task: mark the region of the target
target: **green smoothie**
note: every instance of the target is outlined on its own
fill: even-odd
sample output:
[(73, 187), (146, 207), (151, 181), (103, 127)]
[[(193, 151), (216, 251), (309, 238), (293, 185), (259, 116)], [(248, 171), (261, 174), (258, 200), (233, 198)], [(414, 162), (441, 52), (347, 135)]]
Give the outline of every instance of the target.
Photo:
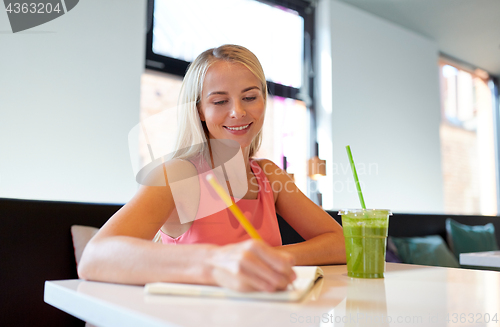
[(338, 213), (342, 215), (342, 223), (345, 240), (346, 253), (348, 276), (362, 278), (384, 278), (386, 245), (388, 226), (388, 218), (391, 213), (387, 210), (360, 210), (342, 210)]

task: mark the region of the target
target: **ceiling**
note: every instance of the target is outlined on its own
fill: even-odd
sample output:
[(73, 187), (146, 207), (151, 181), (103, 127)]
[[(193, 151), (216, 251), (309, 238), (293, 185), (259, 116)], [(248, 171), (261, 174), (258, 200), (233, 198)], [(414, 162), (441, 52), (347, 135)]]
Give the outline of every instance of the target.
[(493, 75), (500, 77), (500, 0), (338, 0), (336, 1), (344, 2), (404, 27), (437, 42), (440, 51), (444, 54), (484, 70)]

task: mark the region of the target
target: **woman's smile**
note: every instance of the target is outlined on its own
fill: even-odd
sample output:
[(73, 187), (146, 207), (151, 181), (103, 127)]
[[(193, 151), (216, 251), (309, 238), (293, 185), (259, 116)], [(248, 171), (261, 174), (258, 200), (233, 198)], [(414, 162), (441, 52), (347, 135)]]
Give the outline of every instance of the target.
[(234, 134), (237, 135), (241, 135), (247, 132), (250, 127), (252, 124), (253, 123), (249, 123), (249, 124), (237, 126), (224, 126), (229, 132)]

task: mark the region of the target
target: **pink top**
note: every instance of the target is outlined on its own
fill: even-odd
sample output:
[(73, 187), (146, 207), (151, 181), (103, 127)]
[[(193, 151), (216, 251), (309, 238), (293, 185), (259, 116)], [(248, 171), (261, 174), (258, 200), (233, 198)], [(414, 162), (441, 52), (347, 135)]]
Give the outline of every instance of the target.
[[(198, 171), (200, 188), (200, 202), (198, 208), (197, 218), (193, 222), (191, 226), (185, 233), (175, 239), (160, 231), (163, 244), (184, 244), (205, 243), (223, 245), (240, 242), (250, 239), (250, 237), (227, 207), (222, 210), (210, 215), (206, 215), (202, 214), (204, 208), (209, 208), (215, 202), (219, 203), (222, 201), (207, 181), (205, 177), (211, 170), (202, 173), (203, 169), (196, 167)], [(282, 241), (276, 214), (273, 193), (269, 182), (264, 172), (256, 161), (250, 159), (250, 166), (258, 182), (259, 187), (259, 191), (257, 199), (241, 199), (237, 201), (237, 205), (255, 228), (267, 244), (271, 246), (278, 246), (282, 245)]]

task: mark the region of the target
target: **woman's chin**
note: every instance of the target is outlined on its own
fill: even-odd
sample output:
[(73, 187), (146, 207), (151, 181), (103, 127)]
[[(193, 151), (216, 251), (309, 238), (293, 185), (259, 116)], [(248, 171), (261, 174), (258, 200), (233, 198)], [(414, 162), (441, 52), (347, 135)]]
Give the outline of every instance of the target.
[(225, 139), (226, 139), (236, 142), (240, 145), (241, 148), (249, 147), (251, 144), (253, 140), (253, 138), (250, 138), (248, 134), (246, 135), (236, 135), (227, 134), (225, 135)]

